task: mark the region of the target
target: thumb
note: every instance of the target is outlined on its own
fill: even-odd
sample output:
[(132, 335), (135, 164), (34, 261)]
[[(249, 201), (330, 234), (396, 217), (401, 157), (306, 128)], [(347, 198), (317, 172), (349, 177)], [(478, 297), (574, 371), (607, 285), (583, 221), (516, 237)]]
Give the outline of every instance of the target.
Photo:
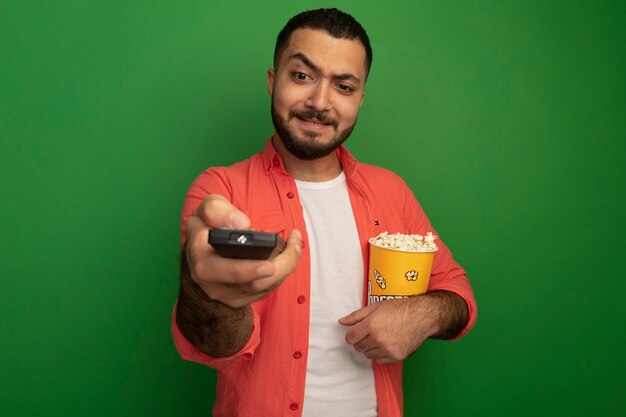
[(346, 316), (339, 319), (339, 324), (346, 326), (351, 326), (365, 319), (377, 308), (377, 304), (372, 304), (360, 309), (353, 312)]
[(250, 219), (225, 198), (218, 194), (211, 194), (205, 198), (199, 206), (194, 210), (193, 215), (199, 217), (205, 224), (211, 228), (221, 228), (248, 229), (250, 226)]
[(295, 229), (291, 231), (288, 237), (285, 248), (282, 253), (278, 255), (272, 260), (275, 270), (274, 274), (280, 276), (285, 277), (295, 270), (302, 253), (302, 241), (301, 232)]

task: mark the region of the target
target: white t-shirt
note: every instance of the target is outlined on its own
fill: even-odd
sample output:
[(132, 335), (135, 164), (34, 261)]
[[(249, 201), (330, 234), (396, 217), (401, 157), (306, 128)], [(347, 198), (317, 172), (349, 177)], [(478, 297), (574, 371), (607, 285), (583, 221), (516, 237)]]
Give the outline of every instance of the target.
[(370, 417), (377, 416), (375, 387), (372, 363), (345, 341), (345, 334), (349, 328), (339, 325), (338, 319), (362, 307), (363, 302), (364, 280), (363, 260), (355, 221), (348, 193), (345, 175), (343, 171), (337, 178), (323, 182), (310, 182), (296, 181), (304, 214), (311, 257), (311, 277), (309, 346), (303, 412), (303, 417)]

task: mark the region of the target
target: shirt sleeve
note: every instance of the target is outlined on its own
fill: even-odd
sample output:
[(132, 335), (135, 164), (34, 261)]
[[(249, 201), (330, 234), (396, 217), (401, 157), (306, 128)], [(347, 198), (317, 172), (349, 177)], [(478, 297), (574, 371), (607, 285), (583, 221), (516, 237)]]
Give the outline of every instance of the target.
[[(477, 317), (477, 305), (471, 285), (463, 268), (454, 260), (450, 251), (440, 238), (436, 241), (438, 248), (433, 261), (428, 291), (443, 290), (453, 292), (465, 300), (468, 308), (469, 315), (467, 324), (462, 330), (454, 339), (457, 339), (468, 333), (476, 321)], [(406, 185), (405, 192), (404, 212), (403, 216), (409, 227), (412, 233), (424, 234), (430, 230), (439, 237), (413, 193)]]
[[(182, 334), (176, 322), (176, 304), (172, 313), (171, 330), (176, 348), (183, 359), (206, 365), (217, 369), (221, 369), (230, 365), (241, 359), (250, 360), (260, 341), (260, 322), (258, 313), (252, 305), (253, 321), (253, 330), (247, 343), (240, 351), (229, 357), (213, 357), (201, 351)], [(183, 204), (180, 226), (180, 237), (181, 247), (185, 244), (186, 236), (185, 228), (187, 220), (208, 194), (219, 194), (231, 201), (232, 195), (228, 182), (219, 168), (211, 168), (200, 175), (191, 185)]]
[(252, 359), (254, 353), (260, 341), (260, 320), (256, 309), (252, 305), (253, 323), (253, 330), (246, 344), (239, 352), (227, 357), (214, 357), (203, 352), (190, 342), (181, 332), (176, 323), (176, 304), (172, 312), (171, 331), (175, 346), (181, 357), (186, 360), (199, 363), (217, 369), (222, 369), (231, 365), (241, 359), (246, 360)]

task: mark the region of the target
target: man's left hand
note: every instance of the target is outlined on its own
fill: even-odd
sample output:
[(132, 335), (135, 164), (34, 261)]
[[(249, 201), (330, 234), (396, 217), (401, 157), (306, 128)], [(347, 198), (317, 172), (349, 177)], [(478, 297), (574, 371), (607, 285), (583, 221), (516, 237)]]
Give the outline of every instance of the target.
[(368, 358), (374, 360), (380, 364), (388, 364), (403, 360), (418, 349), (425, 339), (439, 332), (437, 308), (427, 296), (417, 296), (412, 298), (385, 300), (365, 307), (339, 319), (339, 324), (352, 327), (346, 334), (345, 339), (356, 351), (361, 352)]

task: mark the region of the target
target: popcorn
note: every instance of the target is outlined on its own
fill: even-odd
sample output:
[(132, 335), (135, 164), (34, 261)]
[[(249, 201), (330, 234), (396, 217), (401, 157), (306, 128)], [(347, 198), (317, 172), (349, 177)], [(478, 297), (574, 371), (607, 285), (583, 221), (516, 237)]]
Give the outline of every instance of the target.
[(408, 281), (416, 281), (420, 273), (414, 270), (410, 270), (405, 273), (405, 277), (407, 280)]
[(377, 283), (381, 289), (386, 289), (386, 282), (383, 276), (375, 269), (374, 270), (374, 275)]
[(431, 232), (427, 232), (426, 236), (415, 234), (410, 235), (397, 233), (391, 235), (387, 232), (383, 232), (376, 237), (370, 239), (371, 244), (384, 248), (412, 252), (433, 252), (438, 250), (437, 246), (434, 242), (438, 237)]

